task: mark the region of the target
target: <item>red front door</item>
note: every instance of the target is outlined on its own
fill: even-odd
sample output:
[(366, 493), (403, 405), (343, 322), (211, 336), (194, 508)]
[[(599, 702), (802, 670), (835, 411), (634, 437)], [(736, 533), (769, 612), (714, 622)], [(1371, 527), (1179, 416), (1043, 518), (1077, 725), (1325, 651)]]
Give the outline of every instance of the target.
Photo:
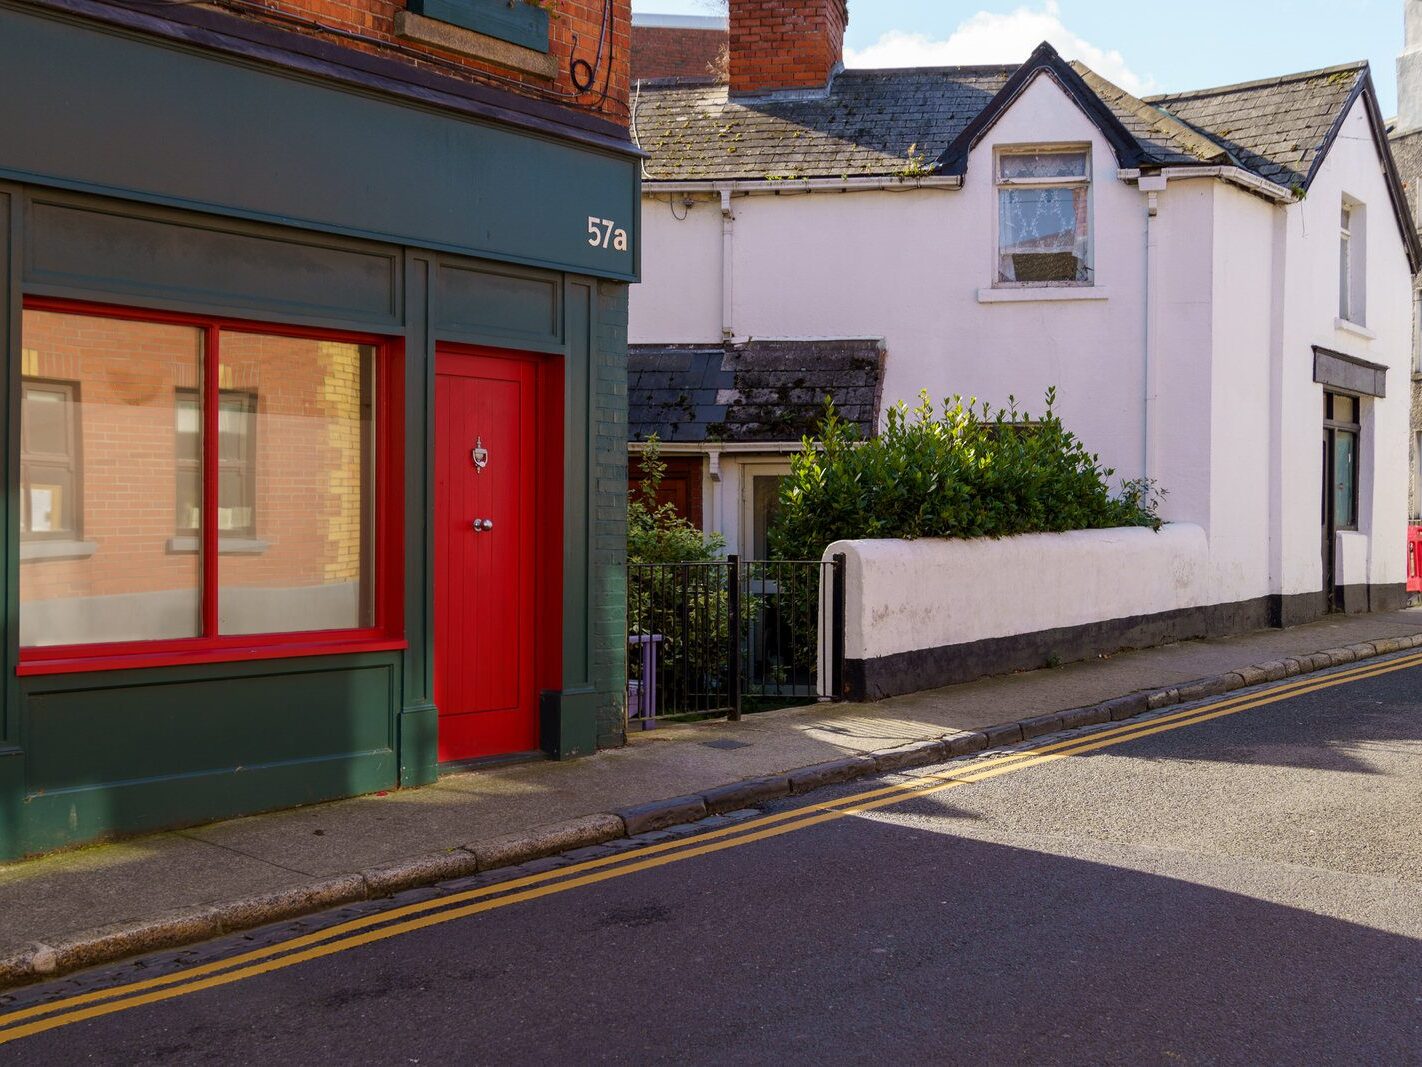
[(442, 762), (535, 750), (539, 745), (535, 672), (535, 471), (537, 464), (537, 367), (531, 359), (442, 351), (437, 356), (435, 431), (435, 701), (439, 714), (439, 758)]

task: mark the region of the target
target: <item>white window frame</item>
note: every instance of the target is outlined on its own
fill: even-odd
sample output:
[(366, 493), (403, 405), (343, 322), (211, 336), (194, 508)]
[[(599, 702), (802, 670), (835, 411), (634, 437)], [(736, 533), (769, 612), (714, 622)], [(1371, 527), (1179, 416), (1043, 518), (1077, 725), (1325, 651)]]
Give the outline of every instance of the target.
[(1367, 294), (1366, 273), (1367, 251), (1367, 217), (1366, 204), (1344, 194), (1340, 207), (1339, 282), (1339, 305), (1338, 316), (1340, 321), (1366, 328)]
[(1411, 368), (1414, 378), (1422, 374), (1422, 290), (1414, 290), (1412, 303), (1413, 313), (1412, 348), (1412, 361)]
[[(1091, 191), (1093, 176), (1092, 145), (1084, 142), (1067, 143), (1029, 143), (997, 145), (994, 149), (994, 216), (995, 226), (992, 245), (992, 287), (999, 289), (1089, 288), (1096, 285), (1095, 256), (1095, 221)], [(1087, 191), (1084, 198), (1086, 219), (1085, 280), (1031, 281), (1012, 281), (1001, 278), (1002, 205), (1004, 189), (1031, 188), (1083, 188)], [(1083, 175), (1079, 177), (1003, 178), (1002, 161), (1004, 157), (1052, 153), (1077, 153), (1084, 157)]]

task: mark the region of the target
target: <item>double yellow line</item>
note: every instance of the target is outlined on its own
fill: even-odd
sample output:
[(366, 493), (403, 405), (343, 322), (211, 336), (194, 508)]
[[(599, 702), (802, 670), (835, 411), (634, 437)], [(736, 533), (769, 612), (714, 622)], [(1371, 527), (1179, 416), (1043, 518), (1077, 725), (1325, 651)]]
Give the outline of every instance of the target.
[(87, 1020), (227, 985), (444, 923), (763, 840), (925, 796), (1222, 717), (1332, 687), (1422, 665), (1422, 653), (1321, 676), (1313, 676), (1257, 692), (1030, 748), (967, 762), (956, 769), (924, 774), (833, 801), (764, 816), (685, 839), (650, 845), (619, 854), (383, 911), (261, 948), (166, 975), (44, 1003), (0, 1015), (0, 1044)]

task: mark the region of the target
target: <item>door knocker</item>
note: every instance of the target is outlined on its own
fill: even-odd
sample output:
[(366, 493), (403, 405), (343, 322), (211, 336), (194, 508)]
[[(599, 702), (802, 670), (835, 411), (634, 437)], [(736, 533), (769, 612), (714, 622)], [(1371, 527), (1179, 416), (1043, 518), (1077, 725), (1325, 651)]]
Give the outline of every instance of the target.
[(472, 451), (472, 459), (478, 473), (482, 473), (488, 462), (489, 456), (488, 450), (482, 446), (482, 437), (476, 439), (476, 446)]

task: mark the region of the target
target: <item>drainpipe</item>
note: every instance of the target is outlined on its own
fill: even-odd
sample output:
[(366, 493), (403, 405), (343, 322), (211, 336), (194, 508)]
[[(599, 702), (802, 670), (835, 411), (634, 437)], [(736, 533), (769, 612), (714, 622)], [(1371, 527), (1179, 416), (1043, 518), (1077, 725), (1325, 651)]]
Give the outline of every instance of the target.
[(1166, 177), (1158, 175), (1141, 175), (1138, 181), (1138, 188), (1146, 194), (1146, 255), (1144, 285), (1145, 307), (1144, 338), (1144, 411), (1142, 476), (1148, 480), (1158, 477), (1157, 447), (1158, 441), (1158, 344), (1159, 332), (1158, 315), (1159, 293), (1159, 195), (1166, 187)]
[(733, 258), (734, 216), (731, 203), (731, 189), (723, 188), (720, 192), (722, 219), (722, 340), (730, 341), (734, 338), (733, 315)]

